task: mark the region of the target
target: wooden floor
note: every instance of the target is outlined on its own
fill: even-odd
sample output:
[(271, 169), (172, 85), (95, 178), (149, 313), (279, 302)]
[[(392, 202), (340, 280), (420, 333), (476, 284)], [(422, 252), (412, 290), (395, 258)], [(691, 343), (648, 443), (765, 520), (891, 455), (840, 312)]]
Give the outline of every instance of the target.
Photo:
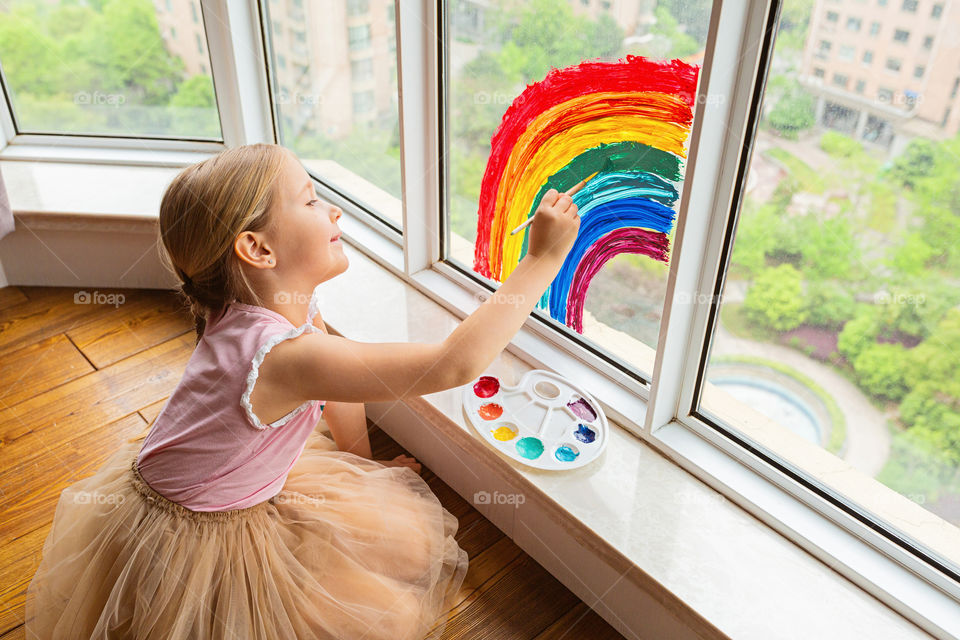
[[(74, 302), (78, 289), (43, 287), (7, 287), (0, 290), (0, 560), (0, 640), (24, 638), (24, 592), (37, 566), (59, 494), (64, 488), (94, 472), (116, 446), (145, 433), (182, 374), (194, 346), (193, 323), (172, 292), (145, 290), (100, 290), (91, 302)], [(545, 640), (622, 638), (610, 626), (424, 466), (423, 476), (444, 506), (460, 520), (457, 541), (470, 557), (469, 570), (455, 606), (450, 610), (444, 638)], [(390, 458), (405, 451), (376, 426), (370, 425), (375, 458)], [(123, 294), (123, 300), (107, 298), (106, 294)]]

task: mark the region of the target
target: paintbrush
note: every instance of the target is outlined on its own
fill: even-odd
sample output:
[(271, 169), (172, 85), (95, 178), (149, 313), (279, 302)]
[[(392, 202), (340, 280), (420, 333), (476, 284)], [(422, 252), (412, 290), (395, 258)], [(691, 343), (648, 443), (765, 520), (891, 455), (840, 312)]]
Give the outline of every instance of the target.
[[(593, 173), (565, 192), (566, 195), (572, 196), (580, 190), (586, 183), (600, 172), (598, 171)], [(531, 224), (535, 216), (536, 211), (533, 216), (532, 214), (527, 220), (511, 231), (510, 235), (514, 235), (524, 229)]]

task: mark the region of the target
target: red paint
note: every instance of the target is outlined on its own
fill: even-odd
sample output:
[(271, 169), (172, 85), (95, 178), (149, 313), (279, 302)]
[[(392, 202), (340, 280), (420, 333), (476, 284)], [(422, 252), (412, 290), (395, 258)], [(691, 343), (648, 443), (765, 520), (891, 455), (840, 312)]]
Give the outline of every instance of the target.
[(486, 420), (493, 420), (498, 418), (503, 414), (503, 409), (499, 404), (493, 403), (487, 403), (478, 408), (478, 412), (481, 417)]
[[(491, 278), (488, 259), (490, 236), (501, 177), (509, 157), (519, 137), (539, 114), (550, 107), (576, 97), (599, 92), (653, 91), (674, 94), (692, 109), (695, 98), (699, 67), (678, 60), (664, 61), (652, 61), (640, 56), (629, 56), (616, 62), (587, 62), (561, 69), (552, 69), (542, 81), (530, 85), (511, 103), (491, 140), (491, 150), (481, 187), (478, 216), (477, 239), (475, 246), (474, 271)], [(692, 112), (685, 119), (684, 123), (690, 124)]]
[(490, 376), (483, 376), (473, 385), (474, 392), (478, 397), (487, 398), (491, 397), (499, 391), (500, 385), (497, 378)]

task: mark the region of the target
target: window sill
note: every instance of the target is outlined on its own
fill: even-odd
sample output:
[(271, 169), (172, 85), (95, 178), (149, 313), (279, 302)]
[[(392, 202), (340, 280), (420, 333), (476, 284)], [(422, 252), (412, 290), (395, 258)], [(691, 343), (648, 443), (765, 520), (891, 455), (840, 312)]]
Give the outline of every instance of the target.
[[(929, 636), (886, 604), (837, 572), (849, 568), (823, 562), (787, 537), (788, 532), (819, 544), (832, 537), (835, 551), (858, 557), (866, 580), (895, 584), (900, 611), (923, 610), (922, 617), (940, 622), (939, 637), (959, 636), (954, 603), (891, 562), (685, 427), (669, 424), (648, 441), (627, 430), (644, 419), (645, 395), (611, 382), (603, 374), (561, 350), (533, 330), (525, 329), (487, 371), (513, 383), (531, 368), (550, 368), (585, 385), (601, 402), (611, 423), (611, 440), (601, 460), (564, 474), (529, 469), (495, 452), (475, 434), (462, 415), (459, 388), (397, 403), (368, 403), (367, 414), (627, 637), (769, 637), (773, 628), (779, 637), (908, 638)], [(16, 284), (75, 284), (104, 286), (79, 267), (95, 263), (112, 278), (108, 286), (172, 286), (155, 257), (156, 214), (162, 192), (179, 167), (127, 167), (18, 160), (9, 162), (0, 154), (0, 165), (18, 222), (30, 221), (0, 243), (4, 265), (12, 251), (27, 268), (11, 280)], [(449, 334), (476, 299), (437, 271), (425, 270), (405, 279), (401, 248), (350, 214), (342, 218), (349, 271), (320, 287), (323, 318), (335, 332), (363, 341), (434, 341)], [(73, 275), (44, 276), (53, 259), (26, 246), (35, 236)], [(145, 244), (126, 259), (124, 243), (102, 231), (139, 232)], [(93, 232), (63, 234), (72, 254), (33, 232), (42, 223), (46, 229)], [(482, 503), (473, 498), (476, 491), (524, 496), (524, 504)], [(139, 280), (122, 276), (124, 259), (147, 269)], [(91, 262), (89, 238), (96, 238), (112, 249)], [(747, 509), (709, 486), (720, 487)], [(760, 520), (778, 519), (776, 529)], [(359, 289), (372, 294), (358, 299)]]

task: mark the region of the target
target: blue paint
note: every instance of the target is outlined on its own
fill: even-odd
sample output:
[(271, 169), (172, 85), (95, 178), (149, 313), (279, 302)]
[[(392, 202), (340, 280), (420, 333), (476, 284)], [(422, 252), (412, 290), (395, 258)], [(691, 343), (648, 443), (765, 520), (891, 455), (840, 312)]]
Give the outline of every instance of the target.
[(544, 449), (543, 444), (538, 438), (532, 437), (524, 437), (516, 443), (516, 449), (521, 456), (528, 459), (536, 459), (541, 455)]
[(576, 452), (567, 445), (563, 445), (558, 447), (555, 453), (557, 459), (562, 462), (569, 462), (574, 460), (580, 453)]
[(651, 199), (634, 197), (601, 203), (591, 207), (586, 211), (581, 210), (581, 221), (577, 237), (563, 264), (548, 289), (550, 316), (562, 323), (565, 322), (567, 305), (572, 280), (578, 266), (589, 248), (608, 232), (627, 227), (644, 228), (663, 233), (670, 233), (676, 213), (673, 209)]
[(577, 430), (574, 434), (575, 438), (585, 443), (590, 443), (595, 441), (596, 434), (593, 430), (582, 424), (579, 424)]

